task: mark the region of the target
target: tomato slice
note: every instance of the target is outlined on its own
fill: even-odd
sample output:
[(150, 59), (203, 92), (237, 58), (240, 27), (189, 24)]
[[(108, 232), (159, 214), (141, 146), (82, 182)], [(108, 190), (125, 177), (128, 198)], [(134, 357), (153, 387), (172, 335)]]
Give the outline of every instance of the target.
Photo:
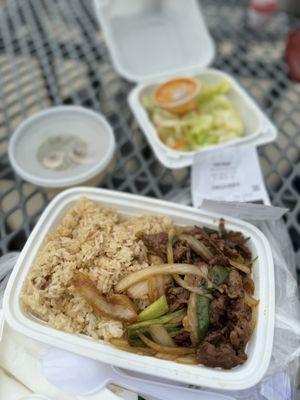
[(289, 72), (292, 80), (297, 81), (295, 82), (300, 82), (300, 29), (297, 30), (289, 33), (286, 45), (285, 56), (285, 58), (289, 68)]

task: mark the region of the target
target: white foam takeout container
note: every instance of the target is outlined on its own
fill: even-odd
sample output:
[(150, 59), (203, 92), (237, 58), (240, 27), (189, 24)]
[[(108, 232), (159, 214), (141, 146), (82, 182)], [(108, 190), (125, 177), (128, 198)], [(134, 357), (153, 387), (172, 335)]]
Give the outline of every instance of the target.
[(151, 1), (143, 0), (94, 0), (96, 14), (101, 25), (112, 59), (115, 68), (122, 76), (131, 81), (140, 83), (130, 92), (128, 99), (131, 109), (154, 152), (161, 163), (169, 168), (176, 169), (192, 165), (195, 152), (183, 152), (170, 149), (159, 139), (155, 128), (141, 102), (141, 95), (146, 91), (152, 90), (154, 86), (168, 79), (178, 76), (198, 76), (204, 81), (210, 83), (217, 83), (221, 78), (229, 80), (232, 88), (230, 98), (242, 114), (245, 127), (244, 136), (229, 142), (203, 148), (197, 151), (205, 151), (230, 145), (237, 145), (247, 143), (258, 146), (275, 140), (277, 133), (276, 128), (236, 80), (228, 74), (224, 72), (207, 68), (213, 60), (215, 53), (215, 47), (207, 28), (197, 0), (155, 0)]
[(52, 328), (42, 321), (28, 314), (21, 308), (19, 300), (22, 285), (47, 233), (56, 229), (65, 213), (80, 197), (85, 196), (97, 203), (116, 208), (119, 213), (126, 217), (140, 216), (146, 214), (161, 214), (170, 215), (176, 224), (183, 225), (199, 224), (214, 228), (218, 226), (220, 216), (206, 211), (172, 203), (124, 193), (92, 188), (81, 187), (66, 190), (54, 198), (45, 210), (32, 232), (15, 266), (6, 289), (4, 300), (4, 308), (5, 318), (12, 328), (41, 342), (71, 351), (116, 366), (158, 377), (211, 388), (227, 390), (240, 390), (248, 388), (259, 382), (266, 372), (270, 361), (272, 351), (274, 327), (274, 273), (272, 256), (270, 246), (266, 238), (257, 228), (246, 222), (231, 218), (226, 218), (226, 225), (228, 229), (241, 231), (245, 236), (250, 237), (249, 244), (254, 256), (258, 256), (258, 260), (255, 264), (253, 270), (253, 278), (255, 282), (255, 297), (259, 298), (257, 326), (247, 346), (248, 360), (242, 365), (228, 371), (201, 366), (187, 365), (126, 352), (115, 348), (105, 342), (97, 341), (85, 335), (67, 333)]
[(176, 169), (192, 165), (195, 154), (201, 151), (208, 151), (212, 149), (223, 148), (229, 146), (247, 144), (257, 146), (270, 142), (276, 139), (277, 131), (273, 124), (265, 115), (254, 101), (241, 86), (238, 82), (227, 73), (214, 69), (206, 69), (198, 72), (195, 76), (199, 77), (204, 83), (216, 83), (224, 79), (230, 82), (231, 89), (228, 96), (241, 114), (244, 125), (244, 134), (239, 138), (215, 145), (206, 146), (199, 150), (195, 151), (186, 152), (174, 150), (163, 143), (159, 138), (155, 127), (150, 119), (146, 110), (142, 104), (141, 98), (145, 93), (153, 91), (154, 87), (160, 82), (162, 82), (166, 79), (162, 79), (153, 83), (140, 84), (135, 87), (129, 95), (128, 100), (132, 111), (139, 123), (148, 141), (160, 162), (169, 168)]

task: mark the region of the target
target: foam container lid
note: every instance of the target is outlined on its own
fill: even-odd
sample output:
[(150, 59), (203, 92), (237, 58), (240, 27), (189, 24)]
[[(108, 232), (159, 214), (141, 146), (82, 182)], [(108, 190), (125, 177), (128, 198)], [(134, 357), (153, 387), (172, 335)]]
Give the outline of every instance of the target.
[(160, 162), (168, 168), (177, 169), (192, 165), (195, 151), (185, 152), (174, 150), (165, 145), (158, 137), (156, 130), (141, 102), (141, 95), (147, 90), (153, 90), (154, 86), (168, 79), (178, 76), (188, 76), (192, 77), (196, 75), (208, 83), (215, 83), (224, 78), (230, 82), (232, 88), (230, 96), (236, 107), (240, 110), (245, 127), (245, 133), (243, 137), (223, 143), (205, 147), (197, 151), (205, 151), (226, 146), (235, 146), (246, 142), (252, 145), (258, 146), (275, 140), (277, 133), (277, 129), (236, 80), (228, 74), (219, 70), (206, 69), (213, 61), (215, 54), (215, 48), (214, 43), (207, 29), (199, 3), (195, 0), (150, 0), (94, 0), (95, 11), (103, 31), (115, 69), (125, 78), (138, 84), (130, 93), (128, 99), (129, 105), (149, 143)]
[(225, 370), (209, 368), (199, 365), (185, 365), (166, 360), (129, 353), (113, 347), (105, 342), (95, 340), (88, 336), (63, 332), (50, 327), (45, 322), (26, 313), (22, 308), (19, 301), (22, 285), (35, 258), (47, 234), (57, 228), (63, 216), (80, 197), (84, 196), (100, 204), (113, 207), (124, 217), (130, 217), (148, 214), (161, 214), (170, 216), (177, 225), (205, 225), (212, 228), (217, 228), (219, 221), (220, 215), (193, 208), (159, 200), (118, 192), (101, 189), (79, 187), (66, 190), (54, 198), (45, 210), (32, 232), (18, 259), (7, 286), (4, 298), (4, 313), (6, 320), (12, 328), (41, 342), (54, 346), (119, 367), (153, 376), (195, 385), (225, 390), (242, 390), (253, 386), (259, 382), (267, 371), (271, 356), (273, 343), (275, 302), (274, 285), (274, 267), (270, 246), (265, 236), (255, 226), (240, 220), (226, 217), (226, 226), (231, 230), (241, 231), (245, 236), (250, 237), (248, 242), (254, 257), (259, 256), (253, 268), (253, 279), (255, 283), (255, 297), (260, 300), (258, 311), (256, 327), (246, 349), (248, 360), (242, 365), (238, 366), (231, 370)]
[(177, 74), (195, 71), (204, 68), (214, 59), (215, 49), (212, 39), (206, 27), (200, 7), (196, 0), (110, 0), (94, 0), (95, 10), (103, 30), (107, 44), (110, 50), (113, 63), (117, 71), (128, 80), (135, 82), (143, 82), (172, 74)]

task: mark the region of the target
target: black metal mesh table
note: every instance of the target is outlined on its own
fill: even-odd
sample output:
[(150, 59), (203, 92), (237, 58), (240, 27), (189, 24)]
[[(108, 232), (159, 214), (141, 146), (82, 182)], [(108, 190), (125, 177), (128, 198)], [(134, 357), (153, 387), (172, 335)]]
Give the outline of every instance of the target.
[[(173, 171), (164, 168), (155, 158), (127, 105), (127, 97), (131, 84), (122, 79), (113, 69), (103, 36), (94, 17), (92, 0), (0, 0), (0, 222), (0, 254), (21, 248), (40, 214), (49, 200), (50, 195), (23, 181), (14, 173), (8, 161), (7, 146), (10, 135), (23, 119), (47, 106), (65, 104), (79, 104), (102, 112), (113, 126), (117, 142), (117, 161), (114, 169), (102, 183), (103, 187), (167, 199), (171, 195), (189, 186), (189, 169)], [(299, 160), (300, 138), (296, 131), (300, 123), (300, 87), (289, 79), (283, 58), (285, 39), (288, 31), (300, 25), (300, 19), (290, 18), (280, 12), (262, 32), (250, 30), (246, 22), (247, 1), (237, 0), (202, 1), (208, 25), (217, 47), (216, 58), (213, 65), (234, 75), (258, 102), (279, 128), (278, 142), (259, 148), (261, 163), (270, 197), (275, 205), (289, 207), (291, 211), (285, 220), (300, 264), (300, 205), (297, 200), (300, 189), (300, 169)]]

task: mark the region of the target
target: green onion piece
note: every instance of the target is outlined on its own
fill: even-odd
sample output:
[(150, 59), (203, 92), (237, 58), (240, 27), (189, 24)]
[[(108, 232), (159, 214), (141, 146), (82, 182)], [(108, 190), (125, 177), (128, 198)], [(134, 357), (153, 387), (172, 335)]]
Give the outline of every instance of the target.
[(258, 256), (252, 259), (247, 260), (245, 261), (245, 265), (250, 266), (251, 266), (257, 261), (258, 257)]
[[(137, 347), (147, 347), (143, 341), (139, 338), (138, 334), (137, 334), (134, 332), (128, 331), (128, 344), (129, 342), (130, 346)], [(142, 333), (146, 336), (150, 339), (151, 339), (151, 335), (150, 334), (147, 330), (149, 328), (145, 328), (144, 332)]]
[[(143, 328), (135, 329), (129, 328), (128, 331), (128, 341), (131, 346), (138, 347), (146, 347), (146, 346), (139, 337), (137, 334), (142, 333), (146, 336), (151, 339), (151, 336), (149, 332), (148, 333), (149, 326), (147, 326)], [(172, 333), (178, 331), (180, 328), (181, 324), (179, 323), (169, 323), (164, 325), (164, 327), (168, 333)]]
[(142, 334), (145, 330), (145, 329), (152, 325), (163, 324), (172, 324), (179, 323), (182, 319), (185, 313), (185, 310), (179, 310), (169, 314), (165, 315), (159, 318), (143, 321), (132, 324), (127, 327), (128, 331), (128, 334), (134, 332), (138, 333), (142, 332)]
[(168, 312), (169, 308), (165, 294), (158, 299), (147, 307), (137, 316), (140, 321), (144, 321), (154, 319), (162, 316)]

